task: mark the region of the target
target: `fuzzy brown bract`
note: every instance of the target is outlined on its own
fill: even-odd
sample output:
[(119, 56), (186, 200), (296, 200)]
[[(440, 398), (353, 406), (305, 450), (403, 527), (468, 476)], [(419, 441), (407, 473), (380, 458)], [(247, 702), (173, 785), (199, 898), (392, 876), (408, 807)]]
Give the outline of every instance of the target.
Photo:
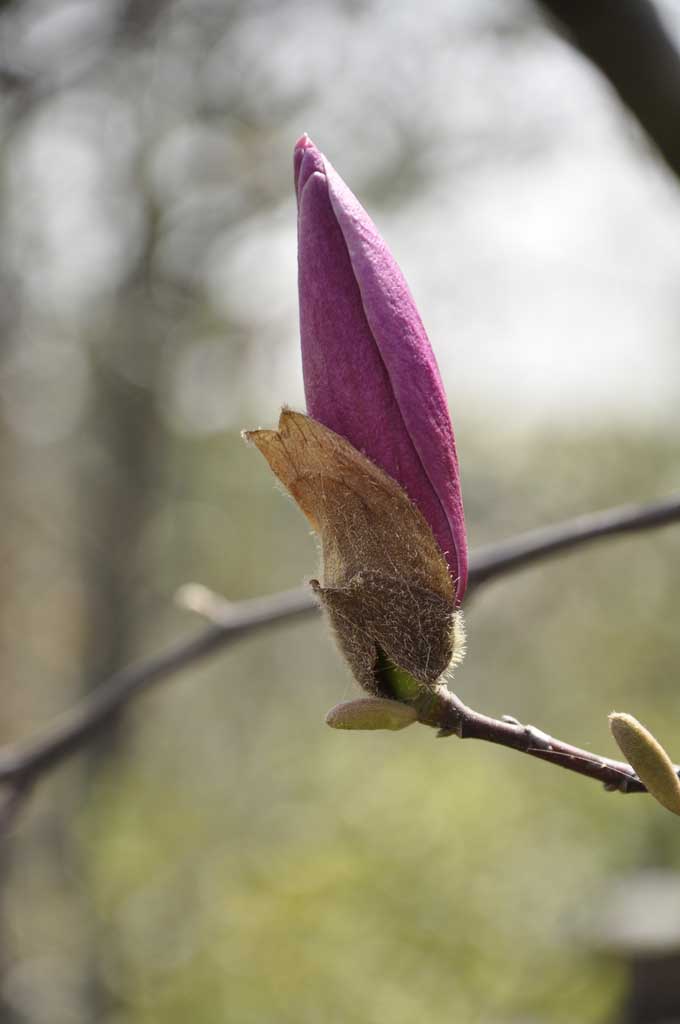
[(435, 684), (453, 658), (456, 638), (455, 589), (445, 558), (426, 520), (395, 481), (333, 431), (305, 415), (284, 409), (277, 429), (246, 432), (244, 436), (258, 447), (274, 472), (303, 511), (322, 543), (323, 580), (311, 582), (326, 610), (340, 646), (362, 688), (386, 697), (376, 672), (380, 654), (426, 686)]

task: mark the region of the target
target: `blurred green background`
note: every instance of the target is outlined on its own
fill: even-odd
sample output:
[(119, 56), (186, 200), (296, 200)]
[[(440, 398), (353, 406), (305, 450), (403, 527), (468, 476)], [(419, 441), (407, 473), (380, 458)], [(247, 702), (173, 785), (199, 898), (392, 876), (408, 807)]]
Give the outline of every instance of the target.
[[(308, 130), (374, 216), (412, 285), (443, 370), (456, 428), (472, 546), (618, 502), (649, 500), (677, 488), (680, 475), (679, 260), (680, 192), (595, 72), (554, 34), (529, 3), (342, 0), (320, 5), (300, 0), (11, 0), (0, 7), (2, 213), (0, 259), (0, 565), (1, 736), (5, 742), (34, 734), (116, 668), (191, 635), (202, 626), (171, 600), (180, 584), (197, 579), (233, 600), (277, 591), (315, 574), (315, 547), (300, 513), (278, 491), (262, 460), (240, 442), (240, 428), (274, 424), (280, 405), (303, 406), (297, 343), (292, 146)], [(97, 742), (42, 783), (0, 854), (0, 1021), (27, 1024), (249, 1022), (601, 1022), (616, 1018), (627, 983), (625, 957), (604, 954), (598, 932), (611, 879), (645, 869), (680, 869), (680, 832), (676, 820), (648, 798), (612, 796), (590, 782), (499, 748), (434, 739), (426, 728), (386, 735), (332, 733), (322, 722), (327, 708), (356, 692), (325, 628), (308, 621), (262, 632), (139, 699)], [(468, 656), (456, 679), (461, 698), (489, 714), (509, 713), (582, 746), (613, 756), (605, 715), (614, 708), (636, 714), (680, 758), (679, 527), (592, 546), (490, 585), (467, 606)], [(677, 31), (677, 5), (659, 5)]]

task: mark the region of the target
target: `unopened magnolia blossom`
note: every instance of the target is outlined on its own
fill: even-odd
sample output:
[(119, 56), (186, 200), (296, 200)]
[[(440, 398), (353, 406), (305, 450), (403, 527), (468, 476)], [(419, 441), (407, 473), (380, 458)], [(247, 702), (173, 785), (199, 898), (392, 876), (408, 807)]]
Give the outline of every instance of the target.
[[(378, 697), (411, 700), (435, 685), (447, 668), (462, 656), (463, 630), (459, 611), (467, 581), (467, 548), (455, 442), (442, 383), (431, 347), (406, 282), (371, 219), (317, 148), (304, 135), (295, 148), (295, 181), (298, 204), (299, 287), (303, 375), (309, 416), (284, 410), (277, 431), (263, 430), (248, 433), (309, 520), (322, 543), (323, 580), (311, 582), (329, 616), (339, 644), (361, 686)], [(371, 715), (360, 720), (375, 723), (381, 717), (372, 704)], [(386, 709), (385, 722), (395, 720)]]
[(424, 515), (444, 554), (456, 586), (456, 604), (461, 604), (467, 581), (467, 546), (456, 448), (445, 393), (432, 349), (406, 281), (375, 225), (341, 178), (306, 135), (296, 144), (294, 160), (297, 198), (300, 324), (305, 395), (309, 414), (349, 441), (398, 482)]

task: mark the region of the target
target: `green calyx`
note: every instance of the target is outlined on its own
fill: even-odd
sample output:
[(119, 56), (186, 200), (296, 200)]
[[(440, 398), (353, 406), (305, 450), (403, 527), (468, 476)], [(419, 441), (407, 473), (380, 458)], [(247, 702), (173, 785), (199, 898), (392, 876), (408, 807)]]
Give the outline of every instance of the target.
[(423, 687), (412, 675), (392, 663), (381, 648), (377, 646), (377, 657), (375, 669), (376, 682), (384, 695), (396, 700), (407, 702), (414, 701), (421, 694)]

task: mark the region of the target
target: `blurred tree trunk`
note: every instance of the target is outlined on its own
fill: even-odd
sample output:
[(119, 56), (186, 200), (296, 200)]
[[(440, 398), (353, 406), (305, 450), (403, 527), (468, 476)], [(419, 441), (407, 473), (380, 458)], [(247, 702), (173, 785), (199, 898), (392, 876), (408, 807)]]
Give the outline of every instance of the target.
[[(17, 581), (16, 576), (15, 553), (16, 535), (14, 530), (17, 468), (18, 460), (15, 436), (3, 420), (0, 408), (0, 522), (3, 526), (0, 530), (0, 678), (4, 683), (4, 696), (0, 713), (0, 743), (14, 737), (16, 727), (11, 685), (10, 681), (16, 677), (14, 652), (17, 639), (12, 635), (11, 616)], [(0, 840), (0, 1024), (18, 1024), (20, 1018), (6, 998), (5, 980), (11, 960), (10, 937), (6, 928), (5, 895), (10, 875), (14, 846), (11, 834)], [(0, 232), (0, 369), (9, 354), (20, 315), (20, 305), (17, 298), (20, 290), (4, 258), (5, 246)]]
[[(14, 550), (15, 536), (10, 524), (13, 517), (12, 501), (15, 460), (15, 442), (13, 436), (0, 419), (0, 518), (4, 528), (0, 532), (0, 679), (5, 680), (6, 693), (9, 688), (8, 681), (14, 677), (12, 638), (6, 625), (9, 620), (14, 587)], [(7, 836), (4, 840), (0, 840), (0, 1024), (18, 1024), (20, 1019), (5, 998), (5, 979), (11, 956), (5, 925), (6, 919), (4, 897), (9, 876), (14, 845), (11, 836)], [(13, 736), (14, 728), (12, 703), (10, 695), (3, 701), (0, 722), (0, 743)], [(11, 302), (3, 305), (0, 322), (0, 363), (6, 353), (8, 340), (11, 335), (11, 311), (13, 307)], [(8, 283), (0, 271), (0, 294), (5, 295)]]
[[(86, 427), (87, 445), (80, 476), (82, 573), (85, 595), (83, 674), (85, 693), (134, 658), (138, 638), (136, 601), (140, 582), (140, 551), (145, 528), (153, 508), (154, 482), (163, 452), (163, 437), (155, 413), (154, 387), (158, 373), (158, 348), (154, 334), (162, 329), (153, 313), (151, 261), (155, 244), (154, 218), (149, 210), (145, 245), (117, 298), (115, 316), (104, 335), (95, 339), (92, 348), (92, 394), (91, 421)], [(103, 1021), (111, 1010), (112, 997), (101, 973), (101, 963), (115, 951), (110, 950), (111, 935), (102, 936), (87, 883), (88, 866), (83, 852), (83, 913), (90, 918), (85, 927), (91, 938), (84, 980), (88, 1019)], [(123, 714), (89, 745), (82, 767), (82, 788), (77, 802), (86, 806), (99, 778), (113, 769), (117, 758), (124, 756), (128, 726)]]

